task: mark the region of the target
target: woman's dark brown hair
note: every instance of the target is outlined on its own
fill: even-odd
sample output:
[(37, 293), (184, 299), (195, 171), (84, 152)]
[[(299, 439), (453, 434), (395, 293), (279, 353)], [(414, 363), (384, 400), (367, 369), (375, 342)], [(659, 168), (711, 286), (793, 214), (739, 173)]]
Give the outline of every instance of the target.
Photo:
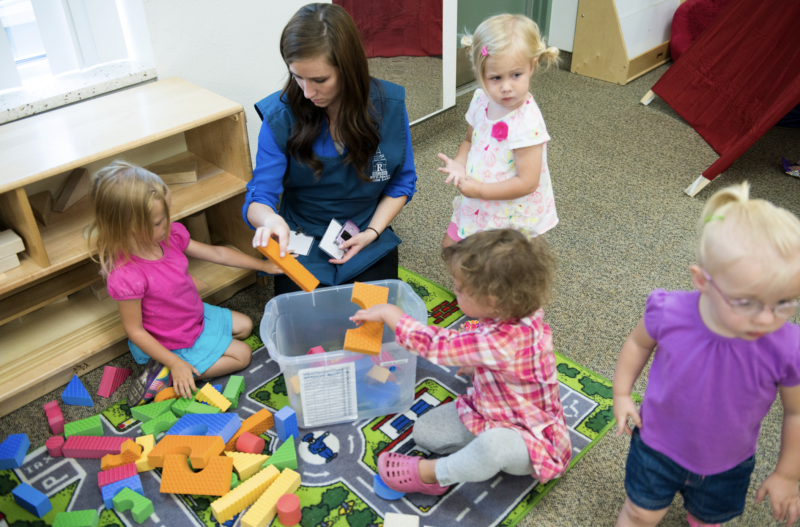
[[(370, 98), (371, 81), (365, 52), (355, 23), (345, 10), (334, 4), (310, 4), (301, 8), (292, 18), (283, 30), (280, 43), (281, 55), (288, 68), (292, 62), (325, 57), (330, 65), (337, 68), (341, 86), (341, 102), (337, 119), (338, 132), (348, 151), (344, 162), (353, 166), (360, 178), (365, 181), (371, 181), (367, 173), (370, 161), (377, 150), (381, 137), (379, 130), (379, 119)], [(312, 144), (319, 134), (326, 115), (324, 108), (319, 108), (307, 99), (289, 71), (289, 78), (281, 94), (281, 99), (288, 103), (297, 121), (287, 143), (287, 152), (298, 161), (311, 167), (318, 177), (324, 166), (312, 150)]]

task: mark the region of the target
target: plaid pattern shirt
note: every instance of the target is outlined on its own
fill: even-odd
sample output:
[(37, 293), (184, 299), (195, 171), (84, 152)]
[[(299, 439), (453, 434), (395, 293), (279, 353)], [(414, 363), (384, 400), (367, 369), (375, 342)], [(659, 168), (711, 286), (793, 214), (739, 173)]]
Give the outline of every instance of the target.
[(433, 363), (448, 366), (474, 366), (473, 385), (467, 393), (458, 397), (456, 405), (461, 421), (476, 436), (489, 429), (499, 427), (513, 429), (520, 433), (527, 445), (536, 477), (543, 483), (566, 473), (571, 457), (571, 445), (560, 400), (550, 328), (543, 320), (544, 313), (541, 309), (528, 318), (503, 321), (483, 319), (476, 330), (462, 332), (431, 326), (427, 327), (407, 315), (401, 318), (396, 328), (397, 343)]

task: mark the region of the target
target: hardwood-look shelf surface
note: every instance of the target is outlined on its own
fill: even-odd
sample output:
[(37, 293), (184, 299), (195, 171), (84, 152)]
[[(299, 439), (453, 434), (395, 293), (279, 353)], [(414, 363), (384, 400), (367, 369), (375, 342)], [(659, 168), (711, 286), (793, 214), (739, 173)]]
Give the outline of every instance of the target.
[[(63, 213), (52, 212), (48, 227), (39, 226), (41, 236), (50, 261), (50, 267), (41, 267), (26, 254), (21, 252), (20, 266), (6, 272), (6, 279), (0, 281), (0, 297), (30, 282), (88, 259), (91, 255), (84, 231), (93, 218), (88, 196), (83, 198)], [(175, 221), (242, 193), (246, 190), (246, 182), (188, 151), (157, 162), (161, 164), (185, 160), (198, 162), (198, 182), (171, 186), (172, 198), (171, 219)]]
[[(96, 355), (102, 350), (109, 348), (126, 338), (119, 315), (116, 303), (113, 299), (97, 300), (88, 288), (71, 295), (67, 302), (52, 304), (38, 310), (35, 317), (23, 318), (22, 324), (8, 324), (0, 327), (0, 339), (3, 343), (3, 351), (0, 355), (0, 376), (4, 381), (4, 396), (0, 404), (0, 415), (4, 415), (24, 404), (32, 389), (39, 390), (41, 395), (65, 383), (73, 373), (83, 373), (126, 351), (113, 351), (111, 356)], [(201, 285), (200, 294), (205, 300), (227, 290), (236, 289), (255, 281), (254, 271), (231, 268), (190, 258), (189, 272)], [(27, 396), (20, 400), (19, 395)]]

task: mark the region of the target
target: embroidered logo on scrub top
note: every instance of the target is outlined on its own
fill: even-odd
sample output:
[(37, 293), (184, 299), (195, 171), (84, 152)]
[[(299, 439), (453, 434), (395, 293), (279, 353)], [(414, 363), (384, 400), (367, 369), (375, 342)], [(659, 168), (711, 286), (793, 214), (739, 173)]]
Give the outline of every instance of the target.
[(381, 152), (379, 147), (373, 158), (371, 180), (375, 182), (387, 181), (390, 177), (387, 170), (387, 164), (385, 156)]

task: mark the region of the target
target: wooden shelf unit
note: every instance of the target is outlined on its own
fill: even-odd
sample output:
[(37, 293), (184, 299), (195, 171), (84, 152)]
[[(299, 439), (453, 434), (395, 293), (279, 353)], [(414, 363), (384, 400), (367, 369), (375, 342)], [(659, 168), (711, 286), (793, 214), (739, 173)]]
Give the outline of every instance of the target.
[[(200, 211), (205, 211), (212, 239), (258, 257), (251, 244), (252, 234), (240, 218), (247, 183), (253, 175), (243, 108), (238, 104), (177, 78), (171, 78), (4, 125), (0, 130), (0, 228), (12, 228), (24, 239), (26, 251), (19, 254), (21, 265), (0, 275), (0, 394), (0, 417), (66, 383), (74, 373), (81, 375), (128, 351), (114, 299), (97, 300), (86, 287), (101, 279), (84, 233), (93, 216), (87, 196), (62, 213), (53, 212), (47, 227), (35, 223), (24, 186), (60, 176), (78, 167), (125, 157), (127, 152), (144, 150), (161, 140), (185, 141), (186, 151), (148, 162), (153, 165), (187, 160), (198, 164), (198, 182), (172, 186), (171, 220), (175, 221)], [(190, 260), (190, 271), (205, 302), (218, 303), (255, 281), (255, 272)], [(54, 304), (57, 300), (69, 296), (69, 302)], [(21, 324), (7, 324), (22, 317)]]

